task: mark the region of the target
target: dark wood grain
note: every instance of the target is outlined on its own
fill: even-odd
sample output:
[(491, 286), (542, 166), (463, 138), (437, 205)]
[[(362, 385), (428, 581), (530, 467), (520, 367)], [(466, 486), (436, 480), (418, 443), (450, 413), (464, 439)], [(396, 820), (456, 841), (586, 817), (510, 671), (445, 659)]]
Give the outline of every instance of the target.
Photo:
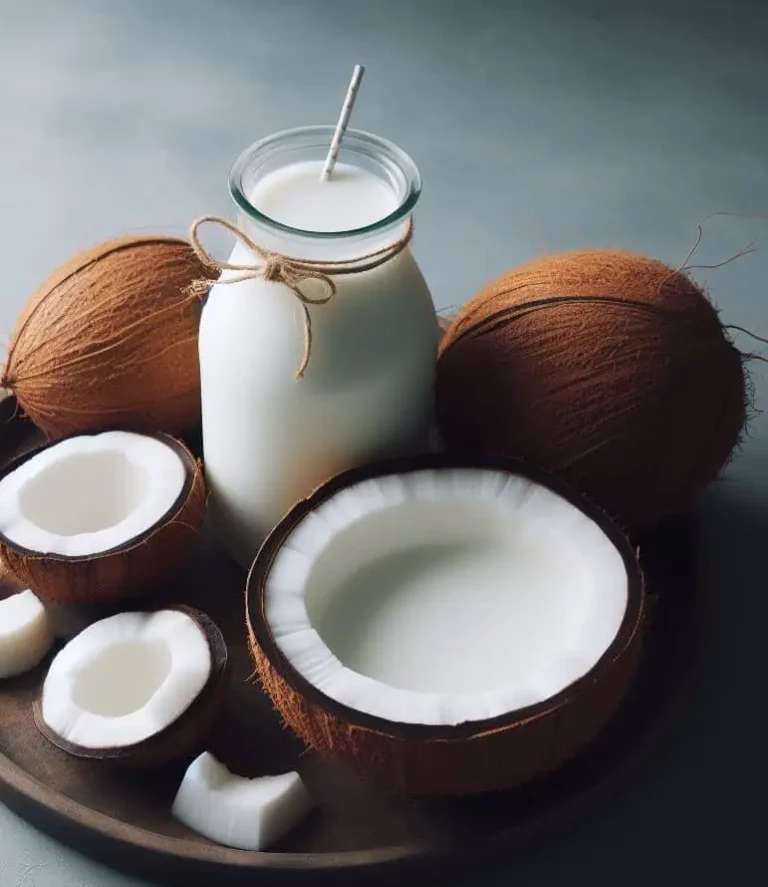
[[(255, 884), (312, 882), (351, 883), (376, 875), (376, 883), (489, 860), (575, 821), (624, 785), (647, 764), (682, 708), (706, 637), (707, 598), (696, 572), (696, 533), (691, 521), (679, 518), (641, 542), (642, 561), (650, 580), (653, 605), (644, 652), (633, 688), (615, 719), (590, 747), (555, 773), (514, 790), (457, 801), (410, 801), (382, 796), (335, 767), (305, 752), (297, 740), (285, 729), (253, 680), (244, 631), (244, 574), (220, 553), (207, 535), (179, 580), (157, 591), (143, 606), (185, 603), (207, 612), (221, 628), (229, 646), (233, 677), (224, 715), (208, 747), (235, 771), (248, 776), (299, 769), (317, 804), (315, 811), (270, 853), (250, 853), (219, 847), (188, 831), (171, 817), (170, 806), (187, 761), (143, 773), (108, 772), (89, 761), (75, 760), (45, 740), (35, 727), (32, 710), (47, 663), (24, 677), (0, 683), (0, 799), (39, 828), (86, 853), (132, 873), (169, 884)], [(0, 403), (0, 460), (33, 443), (33, 429), (15, 415), (13, 400)], [(109, 611), (58, 608), (54, 615), (61, 634), (69, 634)], [(5, 583), (0, 595), (12, 589)]]

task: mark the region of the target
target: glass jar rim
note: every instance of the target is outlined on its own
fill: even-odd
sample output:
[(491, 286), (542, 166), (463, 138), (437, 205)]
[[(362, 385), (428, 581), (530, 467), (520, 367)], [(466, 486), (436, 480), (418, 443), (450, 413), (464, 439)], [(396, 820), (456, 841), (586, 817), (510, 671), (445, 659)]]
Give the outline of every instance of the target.
[(397, 207), (385, 217), (362, 227), (335, 231), (315, 231), (298, 228), (282, 223), (258, 210), (247, 197), (243, 184), (244, 175), (257, 158), (279, 153), (292, 145), (303, 145), (307, 147), (329, 147), (335, 127), (327, 125), (317, 125), (284, 130), (266, 137), (252, 144), (241, 153), (231, 168), (229, 176), (229, 188), (233, 199), (241, 211), (254, 221), (270, 229), (298, 237), (317, 239), (334, 239), (359, 237), (383, 231), (404, 220), (413, 210), (420, 196), (422, 184), (417, 166), (408, 154), (390, 141), (362, 130), (348, 129), (342, 142), (342, 148), (376, 159), (396, 168), (402, 177), (405, 187), (405, 192)]

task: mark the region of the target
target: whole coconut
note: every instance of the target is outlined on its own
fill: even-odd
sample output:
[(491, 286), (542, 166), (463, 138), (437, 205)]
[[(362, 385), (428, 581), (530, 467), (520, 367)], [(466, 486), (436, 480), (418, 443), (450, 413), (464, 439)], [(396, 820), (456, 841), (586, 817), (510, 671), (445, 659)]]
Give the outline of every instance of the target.
[(109, 426), (144, 432), (182, 433), (200, 423), (200, 386), (197, 341), (200, 301), (185, 290), (192, 282), (211, 275), (185, 240), (158, 235), (112, 239), (81, 253), (59, 267), (32, 296), (19, 317), (0, 384), (14, 392), (22, 408), (37, 425), (53, 438)]
[(436, 396), (439, 430), (448, 449), (522, 457), (564, 476), (631, 530), (643, 529), (689, 507), (696, 494), (720, 473), (738, 442), (746, 421), (746, 381), (740, 352), (733, 346), (712, 304), (689, 277), (653, 259), (624, 252), (591, 250), (545, 256), (498, 278), (479, 293), (456, 318), (441, 343), (438, 364)]

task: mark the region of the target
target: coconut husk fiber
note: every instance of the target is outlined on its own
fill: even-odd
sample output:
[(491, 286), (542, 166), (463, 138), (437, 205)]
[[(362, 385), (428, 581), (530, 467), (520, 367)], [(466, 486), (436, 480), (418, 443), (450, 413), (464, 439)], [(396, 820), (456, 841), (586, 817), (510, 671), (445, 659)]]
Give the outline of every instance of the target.
[(745, 427), (747, 381), (740, 352), (731, 342), (715, 308), (691, 277), (651, 258), (619, 251), (590, 250), (544, 256), (490, 282), (456, 317), (440, 346), (436, 393), (439, 428), (448, 449), (524, 458), (565, 477), (632, 531), (652, 526), (668, 515), (688, 509), (697, 493), (714, 479), (728, 461)]
[(14, 392), (25, 413), (52, 438), (109, 427), (119, 427), (133, 431), (179, 434), (194, 428), (200, 423), (200, 382), (197, 344), (200, 299), (186, 290), (194, 282), (211, 275), (187, 241), (161, 235), (129, 236), (107, 241), (75, 256), (56, 269), (29, 300), (18, 319), (0, 384)]

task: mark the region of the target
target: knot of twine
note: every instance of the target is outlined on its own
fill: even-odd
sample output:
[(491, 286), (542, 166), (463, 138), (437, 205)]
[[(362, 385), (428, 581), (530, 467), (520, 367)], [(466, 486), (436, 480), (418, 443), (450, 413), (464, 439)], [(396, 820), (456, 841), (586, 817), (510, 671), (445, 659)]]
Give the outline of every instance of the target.
[[(312, 322), (309, 305), (325, 305), (335, 296), (337, 288), (332, 276), (357, 274), (381, 266), (404, 250), (413, 238), (413, 225), (410, 219), (402, 234), (396, 241), (372, 252), (347, 260), (306, 260), (290, 257), (267, 249), (257, 244), (239, 228), (224, 218), (213, 216), (204, 216), (194, 221), (191, 226), (189, 236), (192, 247), (200, 261), (214, 272), (232, 271), (240, 273), (233, 276), (217, 280), (216, 284), (230, 284), (252, 279), (260, 279), (283, 284), (290, 289), (302, 307), (304, 319), (304, 351), (301, 363), (296, 373), (296, 379), (302, 378), (309, 363), (312, 347)], [(231, 233), (260, 260), (255, 264), (236, 264), (215, 259), (201, 243), (199, 230), (206, 223), (221, 226)], [(325, 287), (328, 294), (312, 299), (302, 291), (301, 284), (308, 279), (320, 280)], [(191, 294), (203, 297), (213, 283), (211, 279), (194, 281), (188, 289)]]

